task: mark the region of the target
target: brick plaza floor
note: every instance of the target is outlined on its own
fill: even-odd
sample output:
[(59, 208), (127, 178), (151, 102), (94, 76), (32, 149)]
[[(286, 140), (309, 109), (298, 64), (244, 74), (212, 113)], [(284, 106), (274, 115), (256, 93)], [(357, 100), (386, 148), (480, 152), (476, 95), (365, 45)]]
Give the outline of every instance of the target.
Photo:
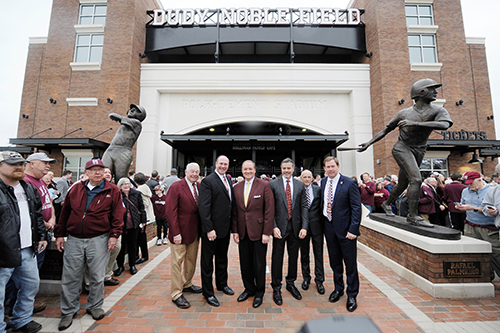
[[(252, 306), (253, 297), (239, 304), (236, 299), (243, 290), (239, 267), (238, 246), (232, 241), (229, 250), (229, 286), (235, 290), (235, 296), (227, 296), (218, 291), (214, 292), (221, 303), (220, 307), (210, 307), (200, 294), (184, 294), (191, 304), (191, 308), (183, 310), (177, 308), (172, 302), (170, 296), (170, 246), (151, 246), (150, 251), (150, 260), (138, 266), (139, 272), (133, 276), (127, 270), (118, 278), (120, 285), (113, 287), (105, 287), (105, 303), (103, 308), (107, 311), (107, 316), (96, 323), (84, 310), (86, 295), (81, 296), (82, 312), (66, 332), (131, 332), (135, 333), (150, 332), (158, 333), (162, 332), (187, 333), (195, 332), (212, 333), (280, 333), (297, 332), (306, 321), (331, 316), (368, 316), (384, 332), (500, 332), (500, 291), (497, 284), (495, 298), (473, 299), (435, 299), (412, 285), (363, 251), (358, 250), (358, 261), (361, 285), (358, 299), (358, 309), (352, 314), (346, 310), (346, 295), (336, 303), (330, 303), (327, 298), (333, 290), (332, 274), (325, 251), (326, 294), (318, 295), (314, 282), (306, 292), (300, 288), (302, 281), (300, 270), (296, 285), (304, 298), (298, 302), (282, 287), (283, 305), (279, 307), (272, 302), (271, 276), (267, 273), (267, 286), (263, 305), (256, 310)], [(43, 325), (42, 332), (58, 332), (57, 327), (60, 318), (59, 295), (44, 295), (36, 299), (47, 301), (47, 310), (35, 315), (34, 319)], [(200, 285), (199, 253), (194, 283)], [(271, 244), (268, 248), (267, 264), (270, 268)], [(286, 276), (286, 259), (284, 272)]]

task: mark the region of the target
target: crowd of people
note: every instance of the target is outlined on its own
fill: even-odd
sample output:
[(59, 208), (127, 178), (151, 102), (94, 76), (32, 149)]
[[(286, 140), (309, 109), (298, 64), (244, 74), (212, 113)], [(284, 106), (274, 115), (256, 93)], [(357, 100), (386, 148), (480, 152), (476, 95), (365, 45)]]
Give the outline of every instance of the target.
[[(265, 292), (268, 243), (272, 242), (271, 267), (272, 300), (278, 307), (282, 305), (283, 268), (286, 254), (288, 266), (284, 280), (286, 289), (297, 301), (303, 298), (295, 283), (298, 277), (298, 263), (301, 263), (302, 290), (309, 290), (313, 276), (318, 294), (325, 294), (324, 247), (325, 239), (330, 266), (334, 273), (334, 289), (329, 296), (329, 302), (337, 302), (346, 293), (346, 309), (351, 312), (356, 310), (359, 285), (356, 250), (363, 205), (371, 213), (388, 213), (383, 207), (398, 179), (394, 174), (375, 179), (365, 172), (358, 179), (339, 174), (340, 163), (335, 157), (327, 157), (323, 164), (325, 174), (323, 178), (305, 169), (295, 178), (295, 163), (290, 157), (281, 161), (281, 176), (256, 176), (256, 164), (250, 160), (243, 162), (241, 179), (233, 179), (227, 174), (229, 159), (222, 155), (217, 158), (214, 171), (206, 177), (200, 177), (200, 166), (195, 162), (187, 164), (184, 178), (179, 178), (174, 168), (166, 178), (153, 171), (149, 177), (140, 172), (116, 179), (100, 159), (92, 159), (85, 164), (85, 172), (79, 181), (71, 183), (72, 173), (65, 170), (57, 183), (49, 166), (57, 161), (40, 152), (30, 155), (26, 160), (16, 152), (0, 152), (0, 213), (2, 224), (0, 236), (1, 252), (7, 254), (0, 258), (0, 313), (7, 320), (0, 323), (0, 332), (11, 326), (16, 332), (35, 333), (42, 327), (31, 319), (32, 314), (44, 310), (46, 305), (35, 300), (39, 285), (39, 270), (42, 266), (48, 242), (55, 239), (55, 248), (63, 253), (60, 331), (69, 328), (80, 309), (80, 292), (88, 292), (86, 311), (95, 321), (103, 318), (104, 287), (119, 285), (119, 280), (112, 277), (124, 274), (127, 254), (129, 274), (137, 274), (137, 265), (149, 260), (146, 227), (152, 224), (157, 226), (156, 246), (171, 245), (171, 300), (180, 309), (190, 308), (188, 293), (201, 293), (209, 306), (221, 306), (214, 289), (228, 295), (236, 294), (228, 283), (228, 250), (231, 239), (238, 245), (243, 292), (236, 299), (241, 302), (253, 297), (252, 307), (262, 306)], [(471, 171), (464, 174), (453, 174), (447, 179), (435, 172), (422, 183), (419, 204), (419, 216), (432, 224), (454, 228), (469, 236), (492, 243), (491, 276), (500, 275), (500, 242), (498, 233), (500, 200), (497, 173), (489, 183), (477, 172)], [(409, 212), (404, 192), (391, 207), (394, 213), (403, 216)], [(193, 285), (193, 279), (200, 247), (201, 286)], [(310, 252), (312, 242), (315, 274), (311, 273)], [(347, 284), (344, 284), (344, 265)]]

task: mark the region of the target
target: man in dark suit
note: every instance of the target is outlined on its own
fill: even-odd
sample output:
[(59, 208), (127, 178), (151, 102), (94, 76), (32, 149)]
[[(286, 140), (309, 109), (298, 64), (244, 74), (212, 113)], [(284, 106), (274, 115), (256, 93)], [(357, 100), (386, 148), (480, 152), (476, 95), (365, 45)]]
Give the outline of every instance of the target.
[(255, 177), (256, 168), (253, 161), (248, 160), (242, 163), (242, 171), (245, 181), (237, 184), (234, 188), (234, 198), (232, 220), (232, 229), (234, 241), (239, 245), (240, 266), (242, 278), (245, 289), (238, 297), (238, 302), (242, 302), (254, 295), (253, 308), (259, 307), (262, 303), (265, 290), (267, 245), (273, 232), (274, 208), (274, 198), (270, 186), (268, 182)]
[(325, 290), (323, 283), (325, 279), (324, 276), (323, 251), (324, 241), (324, 221), (321, 212), (321, 187), (314, 185), (312, 172), (304, 169), (301, 175), (301, 179), (305, 186), (306, 196), (308, 201), (309, 213), (309, 227), (308, 232), (305, 238), (300, 240), (301, 265), (303, 278), (302, 289), (304, 290), (308, 290), (311, 280), (310, 267), (310, 244), (312, 238), (312, 243), (315, 262), (315, 282), (319, 294), (324, 294)]
[(202, 288), (192, 284), (192, 278), (195, 271), (199, 240), (198, 229), (199, 222), (198, 203), (198, 193), (197, 182), (200, 170), (198, 163), (189, 163), (186, 167), (186, 176), (183, 180), (173, 183), (167, 194), (166, 201), (167, 218), (170, 228), (168, 237), (171, 244), (171, 294), (172, 300), (179, 308), (184, 309), (189, 308), (190, 304), (182, 294), (187, 292), (194, 293), (202, 293)]
[(271, 270), (272, 275), (273, 299), (276, 304), (280, 306), (283, 303), (281, 293), (282, 278), (283, 272), (283, 260), (285, 244), (287, 245), (288, 259), (288, 273), (286, 277), (286, 289), (298, 300), (302, 299), (302, 295), (294, 284), (297, 277), (297, 265), (299, 246), (299, 239), (303, 239), (307, 235), (308, 221), (308, 207), (304, 184), (300, 181), (293, 178), (293, 174), (295, 165), (293, 159), (287, 158), (281, 162), (281, 168), (282, 176), (270, 182), (275, 201), (275, 211), (273, 235), (272, 265)]
[(357, 238), (360, 234), (359, 229), (361, 218), (361, 200), (357, 182), (351, 178), (344, 176), (339, 173), (339, 163), (337, 158), (329, 156), (324, 161), (324, 169), (327, 177), (323, 178), (321, 184), (321, 192), (322, 210), (324, 217), (324, 229), (330, 261), (330, 265), (334, 273), (334, 282), (335, 288), (329, 298), (329, 302), (337, 302), (344, 293), (343, 262), (346, 266), (347, 286), (346, 290), (348, 298), (347, 303), (347, 310), (351, 312), (357, 309), (357, 303), (356, 298), (359, 291), (359, 279), (357, 267)]
[(232, 182), (226, 174), (229, 164), (229, 160), (226, 156), (220, 155), (215, 162), (215, 171), (205, 178), (200, 184), (199, 211), (201, 222), (201, 275), (203, 294), (209, 305), (217, 307), (221, 305), (214, 294), (214, 290), (212, 282), (212, 277), (214, 270), (213, 260), (215, 255), (215, 280), (217, 289), (227, 295), (234, 295), (234, 291), (227, 285), (228, 277), (228, 250), (230, 239), (230, 235), (232, 200), (233, 195)]

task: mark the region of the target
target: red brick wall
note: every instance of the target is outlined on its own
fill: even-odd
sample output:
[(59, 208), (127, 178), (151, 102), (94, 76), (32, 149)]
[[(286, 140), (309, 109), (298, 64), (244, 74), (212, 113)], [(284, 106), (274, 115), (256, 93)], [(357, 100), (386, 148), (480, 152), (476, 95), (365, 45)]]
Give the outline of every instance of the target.
[[(363, 226), (361, 226), (361, 235), (359, 241), (372, 249), (433, 283), (466, 283), (489, 282), (489, 272), (490, 268), (489, 255), (481, 253), (473, 254), (433, 254)], [(478, 261), (481, 263), (482, 278), (444, 278), (443, 261), (459, 262), (465, 261), (469, 262)]]

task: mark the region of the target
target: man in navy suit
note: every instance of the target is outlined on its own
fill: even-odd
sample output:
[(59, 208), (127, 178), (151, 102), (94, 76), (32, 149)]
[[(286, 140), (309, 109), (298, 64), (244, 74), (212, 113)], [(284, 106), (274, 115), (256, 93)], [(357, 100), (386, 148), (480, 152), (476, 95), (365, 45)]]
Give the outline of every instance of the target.
[(302, 299), (302, 295), (294, 284), (297, 277), (297, 266), (299, 246), (299, 239), (303, 239), (307, 234), (309, 209), (306, 196), (305, 185), (300, 181), (293, 178), (293, 174), (295, 165), (293, 159), (287, 158), (282, 161), (281, 166), (282, 176), (270, 182), (271, 189), (273, 193), (275, 201), (275, 212), (273, 234), (272, 263), (271, 267), (273, 295), (273, 300), (277, 305), (281, 306), (283, 302), (281, 294), (281, 290), (283, 271), (283, 262), (285, 242), (287, 246), (288, 258), (288, 273), (286, 277), (286, 289), (291, 293), (294, 298), (298, 300)]
[(324, 220), (324, 229), (330, 261), (330, 265), (334, 273), (334, 282), (335, 288), (329, 298), (329, 302), (337, 302), (344, 293), (343, 262), (346, 266), (347, 286), (346, 290), (348, 298), (347, 303), (347, 310), (353, 312), (357, 307), (357, 303), (356, 298), (359, 291), (359, 279), (357, 267), (357, 238), (360, 234), (359, 229), (361, 218), (361, 203), (360, 192), (356, 181), (339, 173), (339, 162), (337, 158), (329, 156), (324, 160), (324, 169), (327, 176), (321, 180), (322, 209)]

